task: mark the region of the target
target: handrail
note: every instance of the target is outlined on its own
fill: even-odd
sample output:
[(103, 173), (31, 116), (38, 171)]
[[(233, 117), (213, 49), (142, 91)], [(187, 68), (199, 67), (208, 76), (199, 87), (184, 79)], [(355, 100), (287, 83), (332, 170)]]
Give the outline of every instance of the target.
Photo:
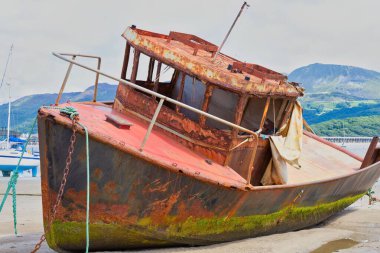
[[(180, 102), (174, 99), (165, 96), (159, 93), (150, 90), (135, 84), (129, 81), (124, 80), (110, 75), (99, 70), (92, 68), (80, 63), (76, 62), (75, 59), (71, 60), (65, 57), (70, 55), (75, 56), (72, 54), (67, 54), (57, 53), (53, 52), (52, 54), (58, 58), (59, 58), (70, 63), (70, 67), (73, 64), (81, 67), (90, 71), (97, 73), (97, 75), (101, 75), (109, 78), (113, 80), (141, 91), (169, 102), (189, 110), (205, 116), (219, 122), (231, 127), (250, 134), (253, 135), (257, 135), (257, 133), (255, 132), (235, 124), (220, 118), (208, 113), (195, 108)], [(82, 55), (76, 54), (78, 57)], [(153, 123), (154, 125), (154, 120)]]
[[(71, 62), (66, 73), (64, 80), (61, 86), (61, 88), (58, 94), (57, 98), (55, 102), (55, 105), (58, 105), (63, 93), (65, 87), (72, 68), (73, 64), (77, 64), (75, 62), (76, 57), (91, 58), (97, 59), (98, 64), (97, 65), (97, 70), (100, 70), (101, 62), (101, 57), (89, 55), (80, 54), (64, 53), (59, 53), (60, 55), (65, 56), (72, 56), (72, 59), (74, 62)], [(96, 102), (97, 94), (98, 83), (99, 77), (99, 73), (96, 73), (94, 89), (93, 102)], [(54, 53), (53, 53), (54, 55), (56, 54)]]

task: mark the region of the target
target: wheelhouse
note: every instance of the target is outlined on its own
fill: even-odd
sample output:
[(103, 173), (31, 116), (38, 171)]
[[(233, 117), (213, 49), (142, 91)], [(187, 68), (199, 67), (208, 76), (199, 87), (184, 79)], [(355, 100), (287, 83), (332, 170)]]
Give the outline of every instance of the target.
[(167, 100), (160, 106), (160, 99), (153, 95), (126, 85), (120, 82), (113, 107), (121, 113), (132, 113), (143, 119), (157, 118), (155, 126), (162, 128), (176, 140), (192, 150), (205, 156), (209, 163), (215, 162), (224, 165), (229, 166), (253, 185), (259, 185), (262, 176), (271, 156), (269, 143), (266, 137), (275, 133), (286, 124), (290, 116), (295, 100), (303, 94), (303, 89), (296, 84), (288, 82), (286, 76), (258, 65), (244, 63), (223, 54), (215, 55), (218, 48), (213, 44), (193, 35), (175, 32), (165, 35), (142, 30), (133, 26), (128, 28), (122, 35), (126, 40), (126, 44), (121, 79), (129, 81), (146, 89), (153, 91), (197, 109), (249, 130), (245, 131), (231, 127), (221, 122), (184, 107), (174, 104)]

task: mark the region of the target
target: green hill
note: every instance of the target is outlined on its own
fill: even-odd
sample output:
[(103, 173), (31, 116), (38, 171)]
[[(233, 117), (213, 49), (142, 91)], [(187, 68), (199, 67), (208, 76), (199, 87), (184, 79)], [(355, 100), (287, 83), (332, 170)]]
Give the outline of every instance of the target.
[(313, 130), (320, 136), (343, 136), (343, 135), (355, 137), (356, 136), (380, 136), (380, 114), (375, 116), (369, 116), (357, 117), (342, 119), (335, 119), (319, 123), (312, 126)]

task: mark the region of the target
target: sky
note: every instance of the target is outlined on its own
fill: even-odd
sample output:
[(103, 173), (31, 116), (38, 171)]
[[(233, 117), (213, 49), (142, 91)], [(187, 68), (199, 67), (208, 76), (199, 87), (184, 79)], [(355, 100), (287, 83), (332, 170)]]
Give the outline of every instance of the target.
[[(120, 36), (127, 26), (134, 24), (139, 28), (167, 34), (171, 31), (176, 31), (194, 34), (217, 45), (222, 41), (240, 8), (243, 1), (229, 0), (210, 1), (200, 0), (185, 1), (171, 0), (148, 1), (144, 0), (110, 0), (106, 1), (76, 0), (55, 1), (47, 0), (0, 0), (0, 76), (3, 74), (10, 46), (15, 45), (6, 77), (6, 82), (11, 84), (11, 99), (35, 93), (55, 93), (59, 91), (68, 64), (53, 56), (51, 52), (72, 52), (102, 56), (102, 70), (115, 76), (120, 76), (125, 40)], [(259, 64), (283, 73), (289, 73), (296, 68), (317, 62), (357, 66), (380, 71), (380, 28), (380, 0), (256, 0), (247, 2), (252, 6), (243, 12), (222, 51), (242, 61)], [(65, 91), (81, 91), (94, 83), (94, 74), (74, 67)], [(7, 86), (0, 87), (0, 103), (6, 102), (8, 95)], [(115, 83), (109, 79), (101, 78), (100, 82)], [(81, 61), (94, 67), (95, 61)]]

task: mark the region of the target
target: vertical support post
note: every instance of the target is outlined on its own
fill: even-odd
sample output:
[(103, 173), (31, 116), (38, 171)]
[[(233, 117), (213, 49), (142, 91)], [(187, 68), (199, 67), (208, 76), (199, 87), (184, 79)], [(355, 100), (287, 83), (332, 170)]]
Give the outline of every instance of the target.
[(259, 131), (262, 130), (262, 129), (264, 125), (267, 114), (269, 108), (270, 102), (270, 97), (267, 97), (267, 98), (265, 106), (262, 117), (260, 124)]
[(140, 54), (140, 51), (136, 49), (135, 50), (133, 62), (133, 66), (130, 80), (132, 83), (136, 83), (137, 74), (138, 70)]
[(154, 85), (154, 91), (157, 92), (158, 90), (158, 86), (160, 75), (162, 64), (162, 62), (158, 62), (157, 68), (156, 71), (156, 75)]
[(149, 126), (140, 147), (140, 151), (143, 151), (143, 149), (151, 133), (153, 127), (157, 119), (157, 118), (162, 106), (165, 99), (163, 98), (161, 98), (158, 104), (156, 109)]
[[(249, 96), (246, 94), (244, 94), (239, 97), (238, 103), (236, 107), (235, 117), (234, 122), (234, 124), (239, 125), (240, 125), (242, 120), (244, 111), (246, 106), (247, 105)], [(237, 135), (238, 131), (235, 127), (232, 131), (234, 137)]]
[[(244, 94), (240, 96), (237, 104), (234, 118), (234, 124), (239, 125), (241, 124), (242, 119), (245, 107), (247, 106), (249, 96), (246, 94)], [(238, 133), (238, 129), (234, 128), (233, 128), (231, 132), (232, 141), (231, 141), (228, 153), (226, 157), (225, 164), (226, 165), (228, 165), (229, 164), (231, 160), (233, 155), (233, 151), (231, 150), (237, 143), (237, 142), (236, 138)]]
[(294, 105), (294, 101), (291, 100), (290, 99), (286, 109), (285, 113), (282, 119), (281, 123), (278, 127), (280, 130), (284, 124), (285, 124), (289, 117), (292, 111)]
[(368, 166), (369, 166), (374, 163), (377, 157), (374, 157), (374, 156), (378, 142), (379, 142), (379, 137), (376, 136), (375, 138), (374, 136), (370, 144), (366, 154), (364, 158), (361, 166), (360, 169), (362, 169)]
[(279, 124), (282, 117), (281, 117), (283, 114), (286, 107), (286, 105), (288, 101), (287, 99), (283, 99), (283, 101), (280, 107), (277, 118), (276, 119), (275, 125), (276, 125), (279, 130), (280, 128)]
[[(214, 87), (213, 85), (207, 84), (207, 87), (205, 92), (204, 99), (202, 106), (202, 111), (207, 112), (209, 107), (210, 102)], [(199, 124), (203, 127), (205, 125), (206, 121), (206, 117), (204, 115), (200, 115), (199, 120)]]
[[(99, 73), (96, 73), (95, 83), (94, 87), (94, 91), (93, 102), (96, 102), (97, 96), (98, 83), (99, 79)], [(97, 70), (100, 70), (101, 62), (101, 58), (99, 57), (98, 59)]]
[(127, 40), (126, 44), (124, 56), (123, 64), (122, 68), (121, 79), (126, 80), (126, 76), (129, 62), (130, 54), (130, 49), (131, 47)]
[(158, 86), (160, 75), (162, 64), (162, 62), (158, 62), (157, 68), (156, 71), (156, 76), (155, 78), (153, 91), (156, 92), (158, 91)]
[(254, 141), (255, 141), (254, 145), (255, 145), (252, 151), (252, 154), (250, 159), (248, 172), (247, 179), (247, 185), (251, 184), (252, 173), (254, 169), (254, 163), (257, 151), (258, 143), (258, 135), (255, 134), (253, 137), (254, 137)]
[[(186, 76), (187, 75), (183, 72), (181, 72), (181, 80), (179, 92), (177, 97), (177, 101), (181, 101), (183, 96), (184, 87)], [(178, 114), (180, 107), (177, 105), (175, 105), (175, 109)]]
[(149, 66), (147, 79), (147, 83), (151, 83), (152, 81), (153, 70), (154, 70), (155, 59), (151, 57), (149, 62)]
[[(72, 68), (73, 67), (73, 63), (70, 63), (62, 84), (56, 100), (55, 103), (55, 105), (58, 105), (61, 98), (67, 82), (69, 76)], [(74, 54), (72, 57), (72, 60), (75, 60), (76, 56)]]

